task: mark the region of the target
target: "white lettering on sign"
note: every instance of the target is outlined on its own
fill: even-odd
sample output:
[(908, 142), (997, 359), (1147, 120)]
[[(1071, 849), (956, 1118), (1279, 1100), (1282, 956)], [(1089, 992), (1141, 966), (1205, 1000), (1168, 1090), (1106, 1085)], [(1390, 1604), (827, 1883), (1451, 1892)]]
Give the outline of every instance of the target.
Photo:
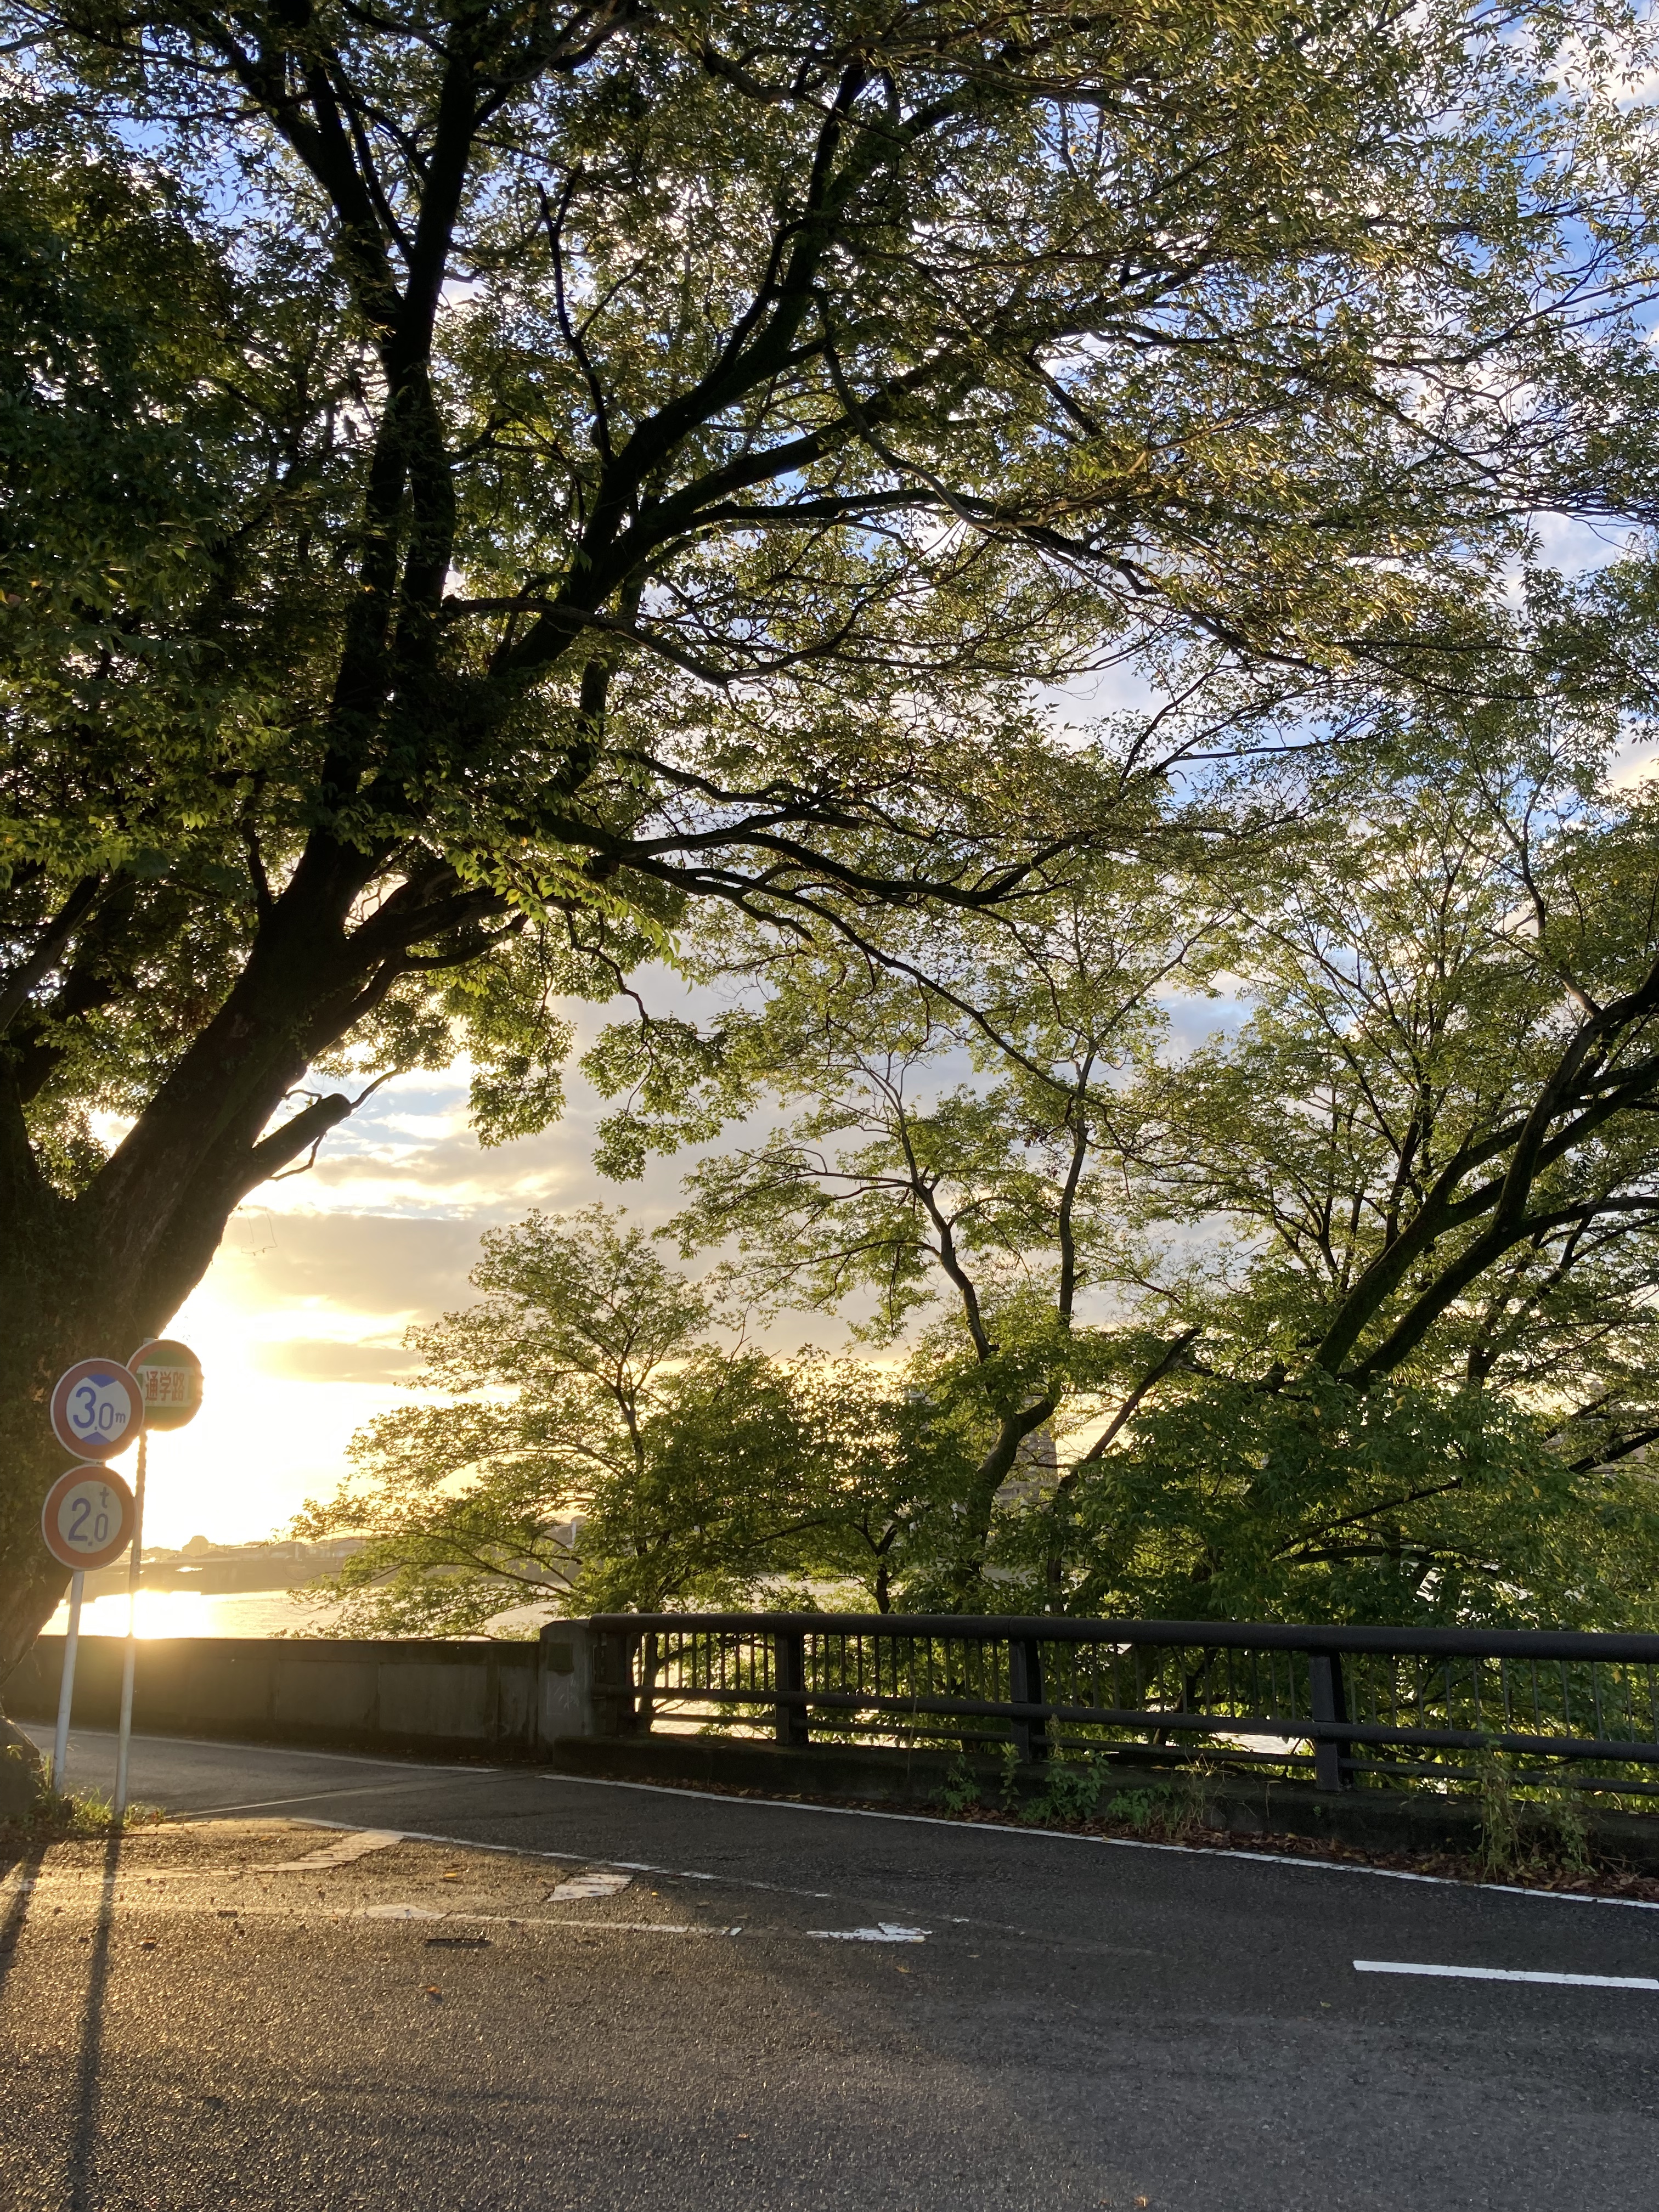
[(172, 1340), (154, 1340), (139, 1347), (126, 1363), (143, 1389), (146, 1426), (164, 1431), (184, 1427), (193, 1419), (202, 1403), (203, 1381), (200, 1362), (186, 1346)]

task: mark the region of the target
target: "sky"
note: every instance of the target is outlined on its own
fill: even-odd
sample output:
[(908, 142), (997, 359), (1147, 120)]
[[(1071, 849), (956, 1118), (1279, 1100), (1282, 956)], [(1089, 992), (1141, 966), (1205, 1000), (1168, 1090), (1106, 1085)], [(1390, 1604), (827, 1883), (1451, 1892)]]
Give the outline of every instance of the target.
[(216, 1542), (256, 1541), (280, 1534), (307, 1497), (331, 1495), (346, 1468), (345, 1449), (356, 1429), (404, 1398), (399, 1382), (417, 1364), (401, 1343), (406, 1329), (476, 1298), (467, 1281), (483, 1229), (539, 1209), (567, 1212), (600, 1197), (653, 1226), (675, 1210), (683, 1164), (656, 1163), (640, 1185), (603, 1184), (589, 1160), (599, 1103), (573, 1066), (566, 1117), (544, 1134), (485, 1151), (467, 1128), (465, 1067), (394, 1079), (329, 1138), (312, 1172), (265, 1186), (233, 1217), (213, 1266), (166, 1331), (196, 1351), (204, 1367), (204, 1405), (189, 1428), (149, 1440), (146, 1547), (177, 1547), (198, 1533)]
[[(212, 1267), (165, 1333), (190, 1345), (204, 1364), (204, 1404), (187, 1429), (150, 1437), (145, 1547), (176, 1549), (198, 1533), (216, 1542), (260, 1541), (286, 1534), (288, 1522), (308, 1498), (331, 1495), (345, 1472), (351, 1435), (376, 1414), (402, 1402), (419, 1363), (402, 1342), (407, 1330), (477, 1298), (467, 1279), (484, 1230), (531, 1212), (570, 1212), (599, 1199), (650, 1228), (665, 1222), (681, 1205), (680, 1181), (700, 1152), (652, 1161), (640, 1182), (621, 1185), (599, 1176), (590, 1160), (600, 1103), (573, 1060), (567, 1069), (565, 1117), (538, 1136), (484, 1150), (467, 1126), (467, 1070), (395, 1079), (329, 1137), (313, 1171), (264, 1187), (233, 1217)], [(1236, 1001), (1204, 1000), (1171, 1009), (1177, 1047), (1231, 1025), (1243, 1012)], [(823, 1316), (799, 1316), (762, 1332), (780, 1350), (809, 1340), (835, 1350), (845, 1340), (840, 1327)], [(596, 1029), (604, 1014), (585, 1007), (585, 1028)], [(113, 1462), (131, 1477), (129, 1456)]]

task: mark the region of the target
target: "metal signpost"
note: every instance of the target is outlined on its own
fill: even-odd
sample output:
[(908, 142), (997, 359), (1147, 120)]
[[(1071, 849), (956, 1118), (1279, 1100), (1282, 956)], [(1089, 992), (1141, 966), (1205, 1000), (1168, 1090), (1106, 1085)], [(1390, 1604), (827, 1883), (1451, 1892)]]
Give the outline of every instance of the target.
[(124, 1662), (112, 1817), (118, 1825), (127, 1804), (130, 1741), (136, 1672), (136, 1619), (142, 1568), (143, 1518), (147, 1474), (149, 1431), (179, 1429), (196, 1415), (202, 1399), (202, 1370), (199, 1360), (185, 1346), (172, 1340), (150, 1340), (134, 1352), (124, 1370), (141, 1395), (135, 1524), (132, 1537), (129, 1583), (129, 1622)]
[[(70, 1634), (66, 1641), (55, 1746), (53, 1788), (62, 1791), (85, 1566), (112, 1562), (137, 1527), (138, 1506), (125, 1484), (97, 1467), (73, 1468), (54, 1485), (43, 1508), (43, 1534), (54, 1556), (75, 1568), (71, 1586)], [(141, 1387), (122, 1363), (96, 1358), (76, 1363), (58, 1379), (50, 1400), (49, 1416), (55, 1437), (64, 1448), (94, 1462), (110, 1458), (124, 1449), (135, 1429), (142, 1430), (143, 1410)], [(121, 1537), (106, 1558), (88, 1559), (77, 1547), (75, 1533), (94, 1529), (100, 1513), (111, 1508), (95, 1497), (100, 1483), (112, 1498), (117, 1488), (125, 1502)]]
[(138, 1451), (135, 1491), (102, 1466), (84, 1463), (72, 1468), (56, 1481), (43, 1506), (41, 1528), (49, 1551), (73, 1571), (53, 1762), (53, 1789), (62, 1791), (86, 1570), (112, 1564), (131, 1543), (128, 1629), (123, 1675), (113, 1819), (118, 1826), (127, 1804), (129, 1752), (136, 1668), (137, 1603), (142, 1570), (143, 1522), (149, 1429), (177, 1430), (195, 1416), (202, 1400), (202, 1365), (189, 1348), (173, 1340), (150, 1340), (125, 1363), (98, 1358), (79, 1361), (59, 1377), (52, 1395), (49, 1414), (55, 1436), (65, 1448), (94, 1462), (113, 1457), (137, 1436)]
[(137, 1522), (137, 1503), (124, 1480), (103, 1467), (94, 1463), (74, 1466), (55, 1481), (42, 1507), (42, 1534), (52, 1556), (72, 1568), (69, 1623), (63, 1665), (52, 1772), (53, 1790), (61, 1793), (64, 1786), (85, 1571), (112, 1564), (132, 1537)]

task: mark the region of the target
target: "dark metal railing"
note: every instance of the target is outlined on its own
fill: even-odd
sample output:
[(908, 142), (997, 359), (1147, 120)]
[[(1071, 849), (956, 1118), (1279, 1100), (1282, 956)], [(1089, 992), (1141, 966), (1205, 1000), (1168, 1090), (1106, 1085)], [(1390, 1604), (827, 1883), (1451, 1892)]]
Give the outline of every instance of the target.
[(597, 1615), (596, 1690), (618, 1732), (649, 1728), (655, 1716), (770, 1732), (781, 1744), (868, 1741), (1012, 1747), (1022, 1761), (1066, 1754), (1178, 1761), (1199, 1757), (1312, 1776), (1321, 1789), (1342, 1789), (1360, 1775), (1377, 1780), (1452, 1779), (1499, 1753), (1522, 1778), (1641, 1794), (1658, 1791), (1659, 1731), (1659, 1635), (957, 1616), (736, 1613)]

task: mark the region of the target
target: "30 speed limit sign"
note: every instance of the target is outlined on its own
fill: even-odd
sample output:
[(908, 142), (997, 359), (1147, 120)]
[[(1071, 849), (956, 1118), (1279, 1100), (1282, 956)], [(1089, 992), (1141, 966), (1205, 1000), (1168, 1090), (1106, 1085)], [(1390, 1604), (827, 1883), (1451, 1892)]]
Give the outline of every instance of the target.
[(122, 1479), (100, 1465), (83, 1464), (70, 1468), (53, 1484), (42, 1508), (42, 1531), (47, 1548), (60, 1563), (74, 1570), (92, 1570), (112, 1564), (130, 1542), (137, 1517), (134, 1497)]
[(140, 1433), (145, 1418), (143, 1389), (124, 1364), (108, 1359), (87, 1359), (75, 1364), (60, 1376), (52, 1393), (50, 1412), (53, 1432), (65, 1449), (98, 1460), (116, 1455)]

